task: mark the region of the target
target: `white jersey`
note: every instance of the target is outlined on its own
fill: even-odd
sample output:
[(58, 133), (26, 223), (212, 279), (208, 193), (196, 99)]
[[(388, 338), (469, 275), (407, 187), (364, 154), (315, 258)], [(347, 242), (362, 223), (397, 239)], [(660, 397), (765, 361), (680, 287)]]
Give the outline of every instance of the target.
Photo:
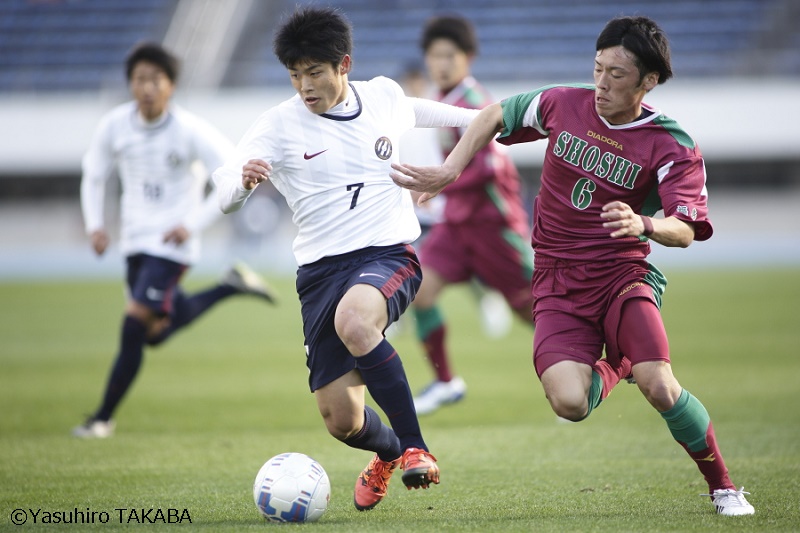
[[(210, 125), (194, 115), (174, 105), (156, 123), (147, 123), (138, 115), (136, 102), (128, 102), (115, 108), (104, 116), (83, 159), (83, 175), (81, 185), (81, 202), (87, 234), (104, 228), (103, 210), (106, 181), (116, 167), (122, 185), (120, 248), (124, 255), (144, 253), (186, 264), (196, 262), (200, 252), (200, 234), (220, 213), (215, 197), (205, 194), (210, 172), (221, 165), (233, 151), (233, 144)], [(181, 224), (190, 231), (190, 238), (180, 245), (164, 242), (164, 234)], [(206, 169), (196, 168), (198, 162)]]
[(391, 163), (399, 161), (399, 140), (402, 134), (416, 125), (415, 108), (397, 83), (387, 78), (379, 77), (370, 81), (350, 83), (352, 95), (357, 99), (360, 112), (352, 117), (312, 114), (297, 95), (262, 114), (239, 143), (235, 157), (214, 173), (223, 209), (227, 211), (240, 207), (249, 195), (242, 187), (242, 167), (249, 159), (261, 159), (270, 163), (273, 169), (270, 180), (284, 197), (293, 213), (293, 220), (299, 231), (293, 245), (296, 262), (301, 266), (327, 256), (337, 255), (369, 247), (413, 242), (421, 233), (409, 191), (397, 186), (390, 177)]
[[(433, 128), (415, 128), (405, 133), (401, 140), (403, 151), (403, 163), (419, 166), (440, 166), (444, 160), (440, 143), (440, 135), (438, 130)], [(414, 204), (416, 215), (421, 225), (429, 227), (441, 221), (444, 209), (446, 198), (445, 194), (440, 194), (421, 205)]]

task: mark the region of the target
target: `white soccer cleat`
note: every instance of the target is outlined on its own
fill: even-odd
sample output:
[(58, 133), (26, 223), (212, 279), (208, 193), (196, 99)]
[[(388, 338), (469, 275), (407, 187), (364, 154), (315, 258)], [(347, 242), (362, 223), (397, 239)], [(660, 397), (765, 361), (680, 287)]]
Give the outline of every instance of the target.
[(115, 425), (113, 421), (105, 421), (89, 418), (85, 423), (74, 428), (71, 434), (75, 437), (87, 439), (102, 438), (107, 438), (113, 435)]
[(744, 491), (744, 487), (738, 490), (732, 489), (720, 489), (714, 490), (712, 494), (703, 494), (700, 496), (710, 496), (717, 513), (726, 516), (736, 516), (751, 515), (755, 512), (754, 508), (746, 499), (744, 495), (749, 493)]
[(233, 266), (223, 277), (219, 283), (231, 286), (239, 292), (243, 294), (248, 294), (260, 297), (271, 303), (276, 303), (277, 297), (274, 291), (258, 274), (245, 264), (240, 262)]
[(415, 408), (418, 415), (423, 415), (431, 413), (435, 411), (442, 406), (460, 401), (464, 397), (466, 390), (466, 383), (459, 377), (454, 377), (450, 382), (434, 381), (425, 388), (421, 392), (414, 400)]

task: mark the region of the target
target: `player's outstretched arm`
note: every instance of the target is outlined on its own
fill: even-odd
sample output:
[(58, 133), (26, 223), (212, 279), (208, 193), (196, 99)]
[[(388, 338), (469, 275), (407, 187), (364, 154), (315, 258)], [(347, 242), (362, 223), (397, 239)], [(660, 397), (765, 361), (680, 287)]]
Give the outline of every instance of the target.
[(503, 114), (501, 104), (492, 104), (482, 110), (472, 122), (453, 150), (441, 166), (423, 167), (405, 164), (391, 164), (394, 171), (389, 174), (397, 185), (411, 190), (423, 193), (417, 203), (421, 204), (436, 196), (450, 183), (456, 180), (459, 175), (478, 151), (488, 145), (503, 128)]
[(693, 225), (687, 222), (672, 216), (661, 219), (657, 219), (640, 215), (634, 212), (629, 205), (623, 202), (616, 201), (605, 205), (601, 214), (603, 221), (603, 227), (610, 230), (610, 237), (615, 238), (639, 236), (643, 235), (664, 246), (671, 247), (687, 247), (694, 241), (695, 231)]

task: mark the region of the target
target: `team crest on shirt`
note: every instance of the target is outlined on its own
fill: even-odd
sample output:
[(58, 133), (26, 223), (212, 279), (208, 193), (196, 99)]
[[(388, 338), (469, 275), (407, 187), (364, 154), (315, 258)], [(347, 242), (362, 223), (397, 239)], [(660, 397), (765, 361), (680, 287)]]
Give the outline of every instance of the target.
[(385, 136), (381, 136), (376, 142), (374, 148), (376, 155), (382, 160), (386, 160), (390, 158), (393, 150), (391, 140)]
[(689, 210), (687, 206), (680, 205), (676, 209), (677, 212), (682, 214), (685, 216), (690, 217), (693, 221), (697, 219), (698, 213), (696, 208), (692, 208), (691, 215), (689, 214)]

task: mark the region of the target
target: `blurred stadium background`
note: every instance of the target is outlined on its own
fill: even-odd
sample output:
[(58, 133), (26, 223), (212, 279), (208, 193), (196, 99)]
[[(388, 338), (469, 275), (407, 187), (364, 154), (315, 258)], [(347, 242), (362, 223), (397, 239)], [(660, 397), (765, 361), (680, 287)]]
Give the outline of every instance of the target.
[[(507, 0), (501, 4), (477, 0), (347, 0), (327, 3), (341, 7), (355, 26), (354, 79), (367, 79), (380, 74), (399, 78), (409, 63), (421, 60), (418, 39), (423, 22), (434, 13), (457, 12), (472, 19), (482, 45), (472, 72), (499, 98), (554, 82), (590, 81), (594, 41), (603, 24), (613, 16), (645, 14), (658, 20), (672, 40), (675, 78), (646, 99), (683, 125), (699, 143), (706, 157), (716, 238), (681, 253), (654, 252), (657, 261), (688, 267), (725, 264), (800, 265), (800, 127), (800, 2), (793, 0)], [(140, 40), (160, 40), (184, 61), (176, 102), (209, 120), (236, 142), (259, 113), (293, 94), (284, 70), (271, 53), (271, 39), (275, 24), (301, 0), (2, 0), (0, 8), (0, 280), (119, 276), (123, 266), (115, 247), (103, 260), (95, 259), (84, 236), (78, 196), (81, 157), (102, 114), (128, 98), (122, 64), (129, 49)], [(291, 273), (295, 270), (289, 247), (294, 231), (282, 199), (265, 190), (239, 215), (223, 218), (207, 235), (199, 272), (215, 273), (236, 256), (263, 270)], [(527, 194), (535, 193), (544, 142), (512, 150), (526, 180)], [(109, 185), (109, 221), (115, 221), (117, 186)]]

